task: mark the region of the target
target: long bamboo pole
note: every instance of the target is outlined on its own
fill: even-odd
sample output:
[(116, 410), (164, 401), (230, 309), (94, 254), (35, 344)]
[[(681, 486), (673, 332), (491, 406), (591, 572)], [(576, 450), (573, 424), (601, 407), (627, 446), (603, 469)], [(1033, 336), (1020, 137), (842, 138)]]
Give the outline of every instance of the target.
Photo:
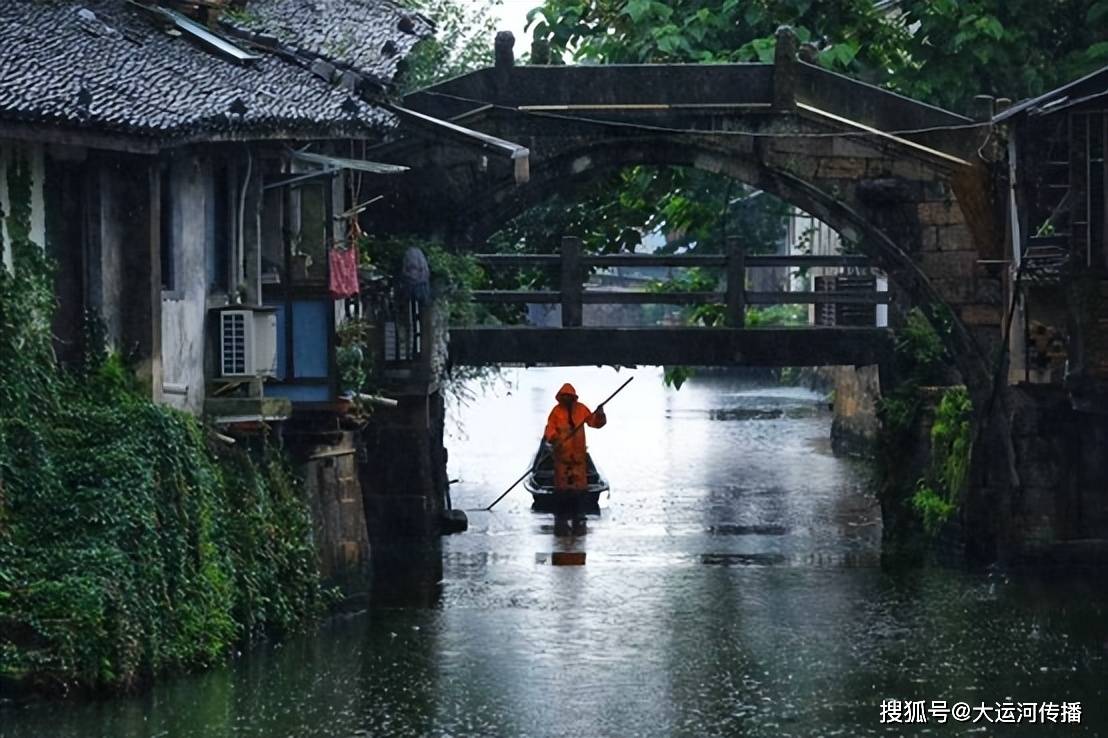
[[(574, 426), (570, 433), (557, 444), (559, 446), (565, 443), (576, 434), (580, 428), (618, 394), (635, 378), (633, 376), (629, 378), (606, 399), (596, 407), (582, 423)], [(484, 510), (489, 511), (530, 474), (540, 464), (553, 452), (553, 447), (535, 460), (526, 472), (521, 476)]]

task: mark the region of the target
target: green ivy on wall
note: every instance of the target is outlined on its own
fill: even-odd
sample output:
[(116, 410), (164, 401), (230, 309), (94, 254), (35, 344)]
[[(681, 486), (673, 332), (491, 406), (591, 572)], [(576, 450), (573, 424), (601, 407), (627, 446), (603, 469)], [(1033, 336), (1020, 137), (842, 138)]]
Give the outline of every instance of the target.
[(54, 306), (52, 268), (41, 247), (29, 241), (30, 180), (25, 165), (17, 164), (6, 171), (12, 204), (6, 223), (14, 254), (14, 270), (0, 269), (0, 680), (14, 680), (51, 692), (77, 687), (127, 689), (166, 671), (207, 666), (220, 660), (237, 644), (298, 629), (324, 608), (308, 507), (299, 484), (278, 451), (261, 441), (254, 450), (215, 445), (197, 419), (140, 397), (121, 359), (101, 345), (87, 345), (83, 365), (67, 371), (54, 362), (50, 324)]
[(935, 411), (935, 416), (930, 435), (931, 447), (931, 462), (926, 476), (919, 481), (911, 502), (913, 507), (920, 515), (926, 531), (934, 535), (952, 516), (957, 509), (968, 475), (972, 443), (972, 404), (966, 387), (956, 386), (947, 389)]
[(886, 492), (906, 499), (908, 506), (922, 524), (925, 532), (933, 536), (956, 512), (967, 480), (972, 451), (972, 424), (973, 406), (967, 389), (963, 386), (947, 387), (938, 403), (930, 433), (930, 461), (922, 477), (910, 488), (911, 483), (904, 480), (904, 453), (915, 443), (914, 434), (924, 409), (924, 387), (945, 384), (951, 360), (940, 333), (949, 330), (950, 316), (941, 314), (928, 317), (919, 307), (910, 311), (904, 324), (896, 333), (895, 358), (901, 383), (878, 402), (878, 412), (881, 423), (878, 460), (886, 483)]

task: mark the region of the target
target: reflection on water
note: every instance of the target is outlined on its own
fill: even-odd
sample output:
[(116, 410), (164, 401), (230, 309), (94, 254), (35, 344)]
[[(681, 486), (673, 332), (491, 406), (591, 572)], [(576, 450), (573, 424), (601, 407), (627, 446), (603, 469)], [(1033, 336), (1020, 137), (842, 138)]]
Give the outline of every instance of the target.
[[(1108, 735), (1108, 641), (1103, 584), (973, 574), (941, 569), (896, 573), (879, 568), (880, 516), (864, 466), (829, 455), (826, 440), (830, 421), (823, 398), (803, 390), (757, 387), (718, 378), (695, 379), (678, 392), (664, 389), (656, 370), (639, 370), (635, 381), (609, 407), (607, 428), (588, 431), (590, 448), (613, 486), (611, 504), (581, 530), (559, 530), (552, 516), (533, 513), (521, 487), (489, 513), (470, 512), (471, 532), (443, 540), (441, 551), (419, 552), (398, 548), (384, 552), (404, 574), (383, 583), (370, 613), (331, 623), (315, 636), (256, 650), (220, 670), (167, 682), (139, 698), (0, 711), (2, 738), (120, 736), (531, 736), (754, 736), (972, 735), (995, 736)], [(455, 506), (482, 509), (526, 468), (558, 385), (571, 380), (587, 404), (603, 398), (626, 376), (607, 369), (510, 371), (510, 384), (455, 414), (463, 424), (450, 441)], [(881, 725), (880, 702), (886, 698), (959, 701), (1081, 701), (1085, 710), (1082, 725)]]

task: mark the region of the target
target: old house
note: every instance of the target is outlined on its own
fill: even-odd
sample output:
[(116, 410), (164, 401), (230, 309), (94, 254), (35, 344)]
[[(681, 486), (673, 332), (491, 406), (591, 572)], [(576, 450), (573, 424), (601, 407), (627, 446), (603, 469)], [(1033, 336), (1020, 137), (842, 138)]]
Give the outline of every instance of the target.
[(5, 269), (20, 269), (20, 245), (43, 249), (55, 265), (55, 351), (62, 362), (80, 358), (87, 314), (103, 323), (109, 346), (133, 366), (152, 399), (242, 430), (271, 422), (281, 433), (301, 464), (316, 523), (316, 536), (324, 578), (358, 592), (368, 564), (368, 537), (353, 435), (336, 424), (337, 377), (334, 338), (351, 282), (357, 285), (356, 262), (349, 259), (356, 215), (383, 182), (404, 168), (367, 161), (365, 151), (400, 123), (386, 101), (404, 56), (433, 29), (429, 21), (386, 0), (313, 3), (308, 0), (246, 0), (181, 3), (168, 0), (3, 0), (0, 8), (0, 235)]
[[(382, 104), (404, 56), (432, 30), (428, 20), (383, 0), (320, 4), (299, 0), (191, 3), (113, 0), (48, 0), (0, 3), (0, 45), (5, 49), (0, 79), (0, 207), (7, 214), (25, 198), (31, 210), (31, 237), (55, 262), (58, 305), (55, 327), (58, 356), (64, 361), (79, 355), (84, 312), (90, 311), (103, 319), (111, 345), (136, 365), (154, 398), (192, 412), (237, 419), (288, 415), (292, 402), (307, 408), (334, 400), (337, 388), (332, 335), (337, 310), (329, 268), (331, 252), (348, 248), (352, 217), (378, 180), (403, 169), (365, 161), (363, 151), (399, 122)], [(4, 230), (4, 264), (14, 266), (9, 235)], [(263, 399), (254, 377), (268, 375)]]
[(1008, 223), (1011, 277), (1016, 289), (1011, 336), (1011, 382), (1066, 387), (1076, 408), (1102, 412), (1107, 409), (1105, 387), (1108, 382), (1108, 198), (1105, 151), (1108, 146), (1108, 67), (1077, 81), (1002, 111), (993, 122), (1005, 125), (1008, 135)]
[(1013, 444), (1023, 487), (1021, 533), (1028, 541), (1062, 541), (1062, 546), (1079, 550), (1108, 525), (1108, 459), (1103, 452), (1108, 439), (1108, 204), (1106, 150), (1108, 146), (1108, 72), (1108, 67), (1053, 91), (1002, 110), (992, 121), (1007, 149), (1006, 175), (998, 189), (1006, 218), (1010, 299), (1008, 334), (1010, 393), (1013, 399)]

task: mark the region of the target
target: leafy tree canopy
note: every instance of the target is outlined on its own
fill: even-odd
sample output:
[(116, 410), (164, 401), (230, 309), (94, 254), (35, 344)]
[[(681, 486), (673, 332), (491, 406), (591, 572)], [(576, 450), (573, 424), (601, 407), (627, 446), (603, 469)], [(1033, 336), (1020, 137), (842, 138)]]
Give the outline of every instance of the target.
[(800, 40), (815, 45), (822, 65), (955, 110), (963, 110), (976, 93), (1019, 98), (1035, 95), (1108, 63), (1108, 0), (904, 0), (890, 4), (869, 0), (617, 0), (548, 0), (528, 14), (534, 37), (548, 39), (555, 54), (568, 54), (577, 61), (604, 63), (771, 61), (774, 47), (773, 31), (783, 23), (794, 27)]
[[(792, 26), (801, 42), (813, 45), (823, 66), (953, 110), (966, 110), (974, 95), (985, 93), (1017, 99), (1038, 94), (1108, 62), (1108, 0), (902, 0), (898, 3), (876, 3), (872, 0), (547, 0), (529, 13), (529, 28), (535, 37), (550, 42), (553, 58), (570, 58), (580, 63), (704, 63), (772, 61), (775, 46), (774, 31), (781, 25)], [(731, 223), (728, 209), (721, 206), (732, 186), (723, 178), (679, 169), (638, 167), (602, 183), (573, 203), (553, 202), (512, 223), (503, 237), (545, 242), (541, 250), (554, 250), (550, 225), (583, 237), (592, 248), (635, 248), (638, 233), (664, 225), (667, 231), (688, 234), (688, 241), (714, 252), (724, 231), (748, 237), (751, 250), (764, 249), (778, 234), (761, 226), (783, 207), (768, 196), (757, 206), (739, 210), (739, 223)]]
[(480, 2), (460, 2), (456, 0), (402, 0), (402, 4), (421, 13), (435, 22), (436, 27), (434, 36), (421, 42), (404, 61), (405, 70), (400, 79), (401, 92), (408, 92), (492, 64), (493, 58), (493, 39), (498, 26), (493, 11), (502, 0), (484, 0)]

